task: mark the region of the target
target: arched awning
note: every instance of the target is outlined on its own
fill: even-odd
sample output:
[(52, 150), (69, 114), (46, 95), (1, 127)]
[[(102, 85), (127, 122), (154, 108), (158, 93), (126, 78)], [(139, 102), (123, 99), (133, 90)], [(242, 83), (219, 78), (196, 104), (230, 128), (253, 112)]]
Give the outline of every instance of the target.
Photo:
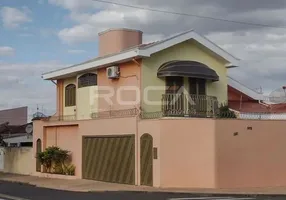
[(219, 77), (215, 71), (204, 64), (194, 61), (171, 61), (164, 64), (159, 68), (157, 73), (157, 77), (161, 78), (162, 77), (174, 76), (185, 77), (197, 78), (215, 81), (219, 81)]

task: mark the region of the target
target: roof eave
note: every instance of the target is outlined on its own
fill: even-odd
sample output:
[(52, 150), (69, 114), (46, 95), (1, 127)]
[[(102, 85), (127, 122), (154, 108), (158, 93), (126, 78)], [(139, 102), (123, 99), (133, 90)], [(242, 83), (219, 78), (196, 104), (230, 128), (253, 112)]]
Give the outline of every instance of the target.
[(240, 62), (240, 60), (235, 57), (215, 44), (205, 37), (197, 33), (193, 30), (190, 30), (180, 34), (175, 37), (170, 38), (172, 39), (167, 39), (161, 42), (153, 44), (146, 48), (140, 49), (140, 55), (148, 56), (148, 57), (155, 53), (175, 45), (185, 41), (191, 40), (192, 39), (198, 42), (216, 54), (221, 57), (228, 62), (226, 65), (227, 68), (234, 67), (238, 67)]
[(96, 70), (96, 69), (108, 66), (122, 62), (125, 62), (131, 59), (136, 58), (139, 56), (139, 52), (136, 48), (136, 50), (133, 50), (114, 55), (108, 57), (93, 61), (77, 65), (76, 66), (63, 69), (43, 74), (42, 77), (45, 80), (56, 80), (62, 78), (69, 77), (76, 73), (81, 72), (83, 72), (87, 70)]
[(229, 63), (224, 66), (228, 69), (235, 68), (239, 67), (239, 63), (233, 64), (234, 63)]

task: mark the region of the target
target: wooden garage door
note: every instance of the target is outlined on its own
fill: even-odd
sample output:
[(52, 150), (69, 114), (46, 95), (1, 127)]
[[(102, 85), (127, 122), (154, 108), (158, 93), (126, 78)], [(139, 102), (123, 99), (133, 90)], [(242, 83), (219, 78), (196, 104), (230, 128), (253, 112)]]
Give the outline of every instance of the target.
[(134, 136), (104, 136), (100, 137), (83, 137), (83, 169), (82, 173), (84, 179), (86, 179), (125, 184), (135, 184), (135, 141)]

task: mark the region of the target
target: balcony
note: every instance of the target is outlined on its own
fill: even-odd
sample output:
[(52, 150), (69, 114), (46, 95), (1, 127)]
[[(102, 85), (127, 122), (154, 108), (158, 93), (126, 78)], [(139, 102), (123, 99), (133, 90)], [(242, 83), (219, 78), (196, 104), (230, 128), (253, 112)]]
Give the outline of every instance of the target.
[(200, 95), (180, 94), (164, 94), (162, 97), (162, 113), (164, 117), (199, 117), (203, 118), (214, 117), (218, 111), (218, 102), (217, 97), (204, 95)]

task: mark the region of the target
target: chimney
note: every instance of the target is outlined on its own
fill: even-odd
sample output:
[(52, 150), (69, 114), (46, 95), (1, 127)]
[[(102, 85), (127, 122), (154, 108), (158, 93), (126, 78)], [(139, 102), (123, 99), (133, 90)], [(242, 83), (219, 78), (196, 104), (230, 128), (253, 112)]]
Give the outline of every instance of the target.
[(142, 35), (143, 35), (142, 31), (137, 30), (120, 28), (121, 29), (110, 29), (99, 33), (99, 55), (100, 57), (112, 54), (118, 53), (126, 49), (137, 46), (141, 44), (142, 44)]

